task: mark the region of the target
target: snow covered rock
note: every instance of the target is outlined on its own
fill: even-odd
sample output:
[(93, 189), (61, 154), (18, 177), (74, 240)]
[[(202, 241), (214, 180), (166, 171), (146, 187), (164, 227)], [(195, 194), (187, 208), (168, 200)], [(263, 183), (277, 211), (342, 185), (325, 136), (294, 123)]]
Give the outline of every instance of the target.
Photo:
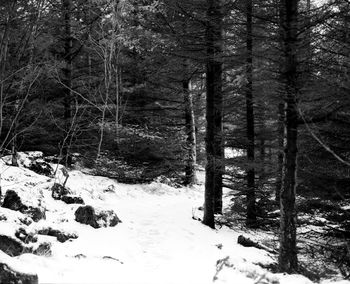
[(41, 159), (40, 160), (36, 160), (32, 162), (28, 168), (38, 174), (47, 176), (51, 177), (53, 175), (54, 171), (50, 164)]
[(45, 209), (40, 207), (26, 206), (28, 205), (23, 204), (21, 199), (17, 193), (13, 190), (8, 190), (5, 195), (4, 201), (2, 205), (3, 208), (6, 208), (11, 210), (18, 211), (22, 213), (27, 215), (33, 219), (33, 221), (37, 222), (42, 219), (46, 219)]
[(71, 193), (69, 189), (62, 185), (58, 183), (54, 183), (54, 184), (51, 189), (52, 193), (52, 197), (56, 200), (61, 200), (62, 197), (67, 195)]
[(25, 271), (23, 268), (23, 264), (16, 260), (1, 252), (0, 253), (0, 284), (37, 284), (38, 282), (38, 276), (35, 274), (29, 271)]
[(14, 211), (3, 207), (0, 207), (0, 221), (6, 221), (7, 224), (13, 224), (24, 225), (28, 226), (33, 223), (33, 220), (27, 216), (22, 213), (18, 211)]
[[(18, 152), (17, 155), (17, 161), (19, 166), (21, 167), (25, 167), (29, 168), (33, 161), (37, 160), (38, 159), (42, 159), (43, 157), (43, 153), (39, 151), (30, 151), (28, 152)], [(9, 165), (13, 164), (12, 163), (12, 155), (7, 155), (2, 158), (5, 163)]]
[(40, 243), (36, 248), (32, 248), (32, 253), (39, 256), (51, 256), (52, 254), (51, 247), (51, 243), (47, 242), (42, 242), (44, 243)]
[(63, 232), (59, 230), (48, 227), (49, 228), (45, 228), (38, 231), (37, 233), (41, 235), (53, 236), (57, 238), (58, 241), (62, 243), (65, 242), (70, 239), (75, 239), (79, 237), (76, 234), (72, 233)]
[[(27, 168), (40, 175), (43, 175), (51, 177), (53, 175), (54, 171), (53, 169), (48, 162), (44, 161), (43, 157), (43, 153), (39, 151), (34, 151), (36, 152), (18, 152), (17, 155), (17, 162), (19, 167), (23, 167)], [(11, 165), (12, 163), (12, 157), (13, 156), (10, 155), (3, 157), (3, 161), (4, 160), (6, 164)]]
[(23, 209), (24, 207), (24, 206), (20, 198), (16, 192), (12, 190), (8, 190), (5, 195), (2, 207), (12, 210), (19, 211)]
[(34, 274), (27, 274), (13, 270), (8, 265), (4, 263), (0, 263), (0, 284), (37, 284), (38, 282), (38, 276)]
[(64, 196), (60, 199), (67, 204), (84, 204), (84, 200), (81, 197), (77, 196)]
[(15, 232), (15, 236), (19, 239), (26, 244), (38, 242), (36, 241), (38, 240), (34, 233), (29, 233), (24, 229), (26, 228), (21, 227)]
[(23, 210), (22, 214), (23, 213), (27, 215), (32, 218), (34, 222), (37, 222), (43, 219), (46, 219), (46, 213), (44, 208), (40, 207), (34, 207), (30, 206), (26, 208), (28, 209)]
[(52, 187), (51, 189), (52, 193), (52, 197), (56, 200), (61, 200), (67, 204), (84, 204), (84, 200), (81, 197), (77, 196), (71, 195), (71, 190), (64, 186), (58, 183), (55, 183)]
[(21, 241), (15, 239), (9, 236), (5, 235), (0, 235), (0, 250), (7, 254), (11, 256), (18, 256), (24, 252), (25, 250), (25, 248)]
[(114, 211), (110, 210), (96, 210), (91, 206), (87, 205), (89, 206), (81, 206), (76, 210), (75, 215), (75, 220), (80, 223), (89, 225), (95, 228), (114, 226), (121, 222), (117, 215)]

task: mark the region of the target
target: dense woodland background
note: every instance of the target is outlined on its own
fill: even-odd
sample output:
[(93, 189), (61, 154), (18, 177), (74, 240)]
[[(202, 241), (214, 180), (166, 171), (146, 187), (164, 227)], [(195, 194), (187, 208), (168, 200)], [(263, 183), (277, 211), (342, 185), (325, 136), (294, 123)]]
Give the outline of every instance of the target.
[[(281, 238), (279, 270), (290, 272), (299, 271), (296, 253), (296, 215), (311, 211), (321, 213), (340, 226), (330, 235), (339, 237), (346, 245), (339, 248), (347, 258), (338, 259), (330, 254), (333, 260), (342, 265), (344, 275), (349, 276), (349, 212), (339, 207), (350, 203), (350, 164), (350, 2), (345, 0), (331, 0), (320, 2), (308, 0), (238, 0), (234, 1), (204, 0), (29, 0), (1, 0), (0, 6), (0, 155), (14, 154), (13, 165), (18, 151), (38, 150), (69, 166), (78, 160), (82, 166), (92, 168), (95, 174), (109, 176), (126, 183), (148, 182), (160, 177), (175, 185), (196, 183), (196, 170), (206, 168), (206, 191), (203, 223), (214, 227), (214, 213), (223, 213), (226, 225), (238, 220), (248, 226), (280, 231)], [(223, 210), (221, 201), (222, 187), (232, 189), (232, 206)], [(273, 217), (281, 202), (281, 223)]]

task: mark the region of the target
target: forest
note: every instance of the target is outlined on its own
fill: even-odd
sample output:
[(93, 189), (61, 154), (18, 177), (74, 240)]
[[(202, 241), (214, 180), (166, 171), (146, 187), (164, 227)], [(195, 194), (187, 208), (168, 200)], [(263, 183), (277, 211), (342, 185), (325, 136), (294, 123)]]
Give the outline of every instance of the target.
[(194, 283), (281, 283), (350, 283), (350, 0), (0, 0), (0, 284), (71, 283)]

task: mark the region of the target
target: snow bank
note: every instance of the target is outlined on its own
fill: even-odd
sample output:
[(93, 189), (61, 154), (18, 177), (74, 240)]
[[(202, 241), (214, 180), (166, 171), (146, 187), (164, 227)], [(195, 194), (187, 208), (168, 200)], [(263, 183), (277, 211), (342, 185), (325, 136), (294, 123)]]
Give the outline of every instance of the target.
[[(313, 282), (299, 275), (272, 274), (258, 264), (270, 265), (276, 262), (275, 257), (265, 251), (254, 248), (246, 248), (237, 244), (237, 237), (243, 233), (239, 230), (234, 231), (225, 227), (217, 230), (213, 230), (192, 219), (193, 210), (203, 204), (203, 186), (188, 188), (175, 188), (159, 183), (153, 183), (145, 185), (126, 185), (107, 178), (91, 176), (78, 171), (71, 171), (67, 184), (73, 193), (82, 197), (87, 205), (115, 211), (123, 222), (114, 227), (95, 229), (89, 226), (78, 223), (74, 220), (74, 213), (79, 205), (73, 204), (68, 205), (51, 197), (50, 187), (61, 177), (49, 178), (38, 175), (24, 168), (12, 168), (0, 163), (3, 187), (7, 189), (11, 188), (23, 194), (23, 198), (30, 200), (37, 199), (47, 208), (46, 219), (29, 225), (28, 230), (36, 231), (49, 226), (55, 229), (76, 234), (79, 238), (61, 243), (51, 236), (40, 236), (39, 241), (49, 241), (52, 245), (52, 256), (48, 257), (29, 254), (22, 255), (14, 260), (1, 253), (0, 257), (21, 269), (25, 267), (28, 272), (38, 272), (40, 283), (91, 283), (170, 284), (187, 283), (191, 284), (222, 283), (272, 283), (289, 284), (293, 283), (308, 284)], [(19, 212), (8, 213), (5, 209), (0, 209), (0, 214), (8, 216), (7, 221), (2, 221), (0, 229), (9, 234), (14, 234), (10, 226), (22, 224), (19, 219), (23, 217)], [(221, 267), (219, 260), (227, 260)], [(348, 280), (337, 284), (350, 283)], [(322, 282), (326, 284), (336, 282)]]

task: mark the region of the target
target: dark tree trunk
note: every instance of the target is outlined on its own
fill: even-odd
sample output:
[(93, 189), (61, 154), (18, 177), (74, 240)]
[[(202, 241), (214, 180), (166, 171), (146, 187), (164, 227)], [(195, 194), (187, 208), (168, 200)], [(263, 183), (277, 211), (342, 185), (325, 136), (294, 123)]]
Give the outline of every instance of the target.
[(253, 85), (253, 48), (252, 25), (252, 15), (253, 9), (252, 0), (246, 0), (246, 50), (247, 54), (246, 63), (246, 74), (247, 78), (246, 93), (246, 109), (247, 131), (247, 141), (248, 139), (247, 151), (248, 167), (246, 175), (247, 181), (247, 211), (246, 222), (247, 226), (254, 226), (256, 223), (256, 210), (255, 205), (256, 201), (255, 194), (255, 171), (254, 167), (255, 153), (255, 131), (254, 118)]
[[(265, 168), (266, 156), (266, 144), (265, 137), (261, 137), (260, 140), (260, 157), (259, 161), (260, 165), (259, 182), (260, 182), (261, 186), (263, 186), (266, 174)], [(262, 129), (262, 132), (266, 131), (264, 130), (264, 126)], [(262, 135), (264, 135), (263, 132)], [(264, 122), (263, 123), (264, 125)]]
[(217, 214), (222, 214), (223, 206), (222, 197), (223, 199), (223, 182), (222, 177), (223, 179), (224, 165), (224, 154), (222, 134), (223, 133), (222, 128), (222, 120), (220, 120), (220, 121), (217, 125), (217, 129), (221, 129), (220, 134), (220, 139), (217, 139), (215, 147), (216, 153), (216, 160), (217, 158), (214, 186), (214, 213)]
[[(18, 167), (17, 150), (17, 131), (18, 123), (16, 118), (15, 116), (13, 123), (12, 135), (11, 144), (12, 160), (11, 158), (12, 166)], [(16, 114), (18, 113), (19, 109), (19, 99), (17, 98), (15, 103), (14, 112)]]
[(183, 88), (185, 108), (185, 120), (187, 140), (187, 151), (188, 155), (186, 163), (185, 172), (185, 185), (192, 185), (197, 183), (196, 172), (196, 142), (195, 123), (195, 119), (194, 112), (192, 95), (190, 89), (190, 83), (188, 79), (184, 79), (183, 84)]
[(206, 153), (207, 157), (205, 189), (205, 199), (203, 223), (213, 228), (215, 227), (214, 216), (215, 212), (221, 211), (221, 200), (222, 167), (223, 163), (222, 158), (222, 60), (221, 56), (222, 48), (222, 17), (220, 0), (207, 0), (207, 28), (206, 33), (207, 53), (206, 76), (206, 119), (207, 123), (206, 136)]
[(277, 171), (275, 189), (275, 200), (280, 203), (280, 195), (282, 183), (283, 161), (283, 153), (284, 133), (284, 104), (280, 102), (278, 112), (278, 127), (277, 132), (278, 138), (278, 142), (277, 163)]
[(65, 65), (63, 69), (63, 79), (62, 81), (64, 85), (64, 98), (63, 102), (64, 108), (65, 135), (65, 137), (62, 150), (64, 157), (66, 165), (70, 166), (71, 162), (70, 154), (71, 128), (71, 104), (72, 96), (71, 98), (72, 80), (72, 35), (71, 20), (72, 4), (72, 0), (62, 0), (64, 24), (64, 57)]
[(286, 91), (285, 99), (284, 138), (284, 156), (283, 167), (282, 186), (280, 195), (280, 209), (281, 213), (280, 224), (280, 238), (279, 261), (279, 271), (291, 273), (298, 271), (298, 266), (296, 242), (296, 212), (295, 207), (296, 185), (297, 159), (297, 151), (298, 117), (297, 106), (298, 84), (297, 72), (298, 62), (297, 58), (298, 40), (298, 0), (282, 0), (283, 6), (283, 10), (284, 34), (283, 38), (284, 46), (285, 70), (284, 76)]

